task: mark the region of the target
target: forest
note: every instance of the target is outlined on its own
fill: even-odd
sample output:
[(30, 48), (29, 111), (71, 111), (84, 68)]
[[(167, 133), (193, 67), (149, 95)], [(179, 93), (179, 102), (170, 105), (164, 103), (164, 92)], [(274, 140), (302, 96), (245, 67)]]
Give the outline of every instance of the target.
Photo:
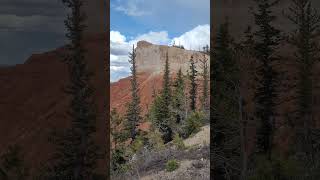
[(231, 22), (226, 18), (225, 22), (217, 26), (217, 30), (210, 53), (212, 58), (211, 69), (211, 115), (210, 119), (211, 127), (211, 176), (216, 180), (228, 179), (255, 180), (314, 180), (320, 178), (319, 150), (320, 134), (317, 100), (319, 96), (318, 72), (319, 66), (319, 27), (320, 17), (317, 10), (312, 4), (310, 0), (290, 0), (290, 6), (282, 10), (282, 14), (294, 28), (288, 32), (275, 25), (278, 18), (274, 10), (279, 6), (280, 0), (254, 0), (254, 7), (247, 7), (254, 20), (254, 24), (247, 27), (241, 39), (233, 37), (230, 28)]

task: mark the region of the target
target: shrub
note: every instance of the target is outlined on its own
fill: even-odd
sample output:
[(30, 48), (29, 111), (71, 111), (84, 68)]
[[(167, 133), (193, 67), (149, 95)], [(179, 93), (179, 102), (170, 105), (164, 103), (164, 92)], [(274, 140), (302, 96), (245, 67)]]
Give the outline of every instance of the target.
[(117, 149), (112, 152), (111, 161), (111, 168), (113, 172), (125, 172), (125, 166), (126, 162), (125, 155), (125, 150), (121, 148)]
[(158, 131), (157, 130), (150, 132), (148, 135), (148, 143), (151, 148), (157, 150), (163, 150), (165, 147), (163, 140), (161, 136), (161, 133)]
[(177, 134), (176, 133), (173, 140), (173, 144), (180, 150), (184, 150), (186, 148), (182, 138)]
[(144, 146), (144, 140), (142, 136), (137, 136), (133, 143), (132, 142), (131, 148), (134, 153), (135, 153), (141, 150)]
[(166, 170), (170, 172), (171, 172), (179, 168), (179, 163), (174, 159), (170, 160), (166, 163)]
[(199, 132), (203, 122), (204, 118), (204, 117), (203, 113), (199, 112), (193, 112), (186, 120), (183, 130), (183, 136), (186, 138), (195, 133)]

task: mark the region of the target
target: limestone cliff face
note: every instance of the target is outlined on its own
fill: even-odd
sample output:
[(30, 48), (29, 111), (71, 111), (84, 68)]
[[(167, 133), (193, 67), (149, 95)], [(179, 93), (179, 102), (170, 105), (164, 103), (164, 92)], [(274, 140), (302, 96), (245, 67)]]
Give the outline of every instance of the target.
[(166, 57), (167, 52), (169, 60), (170, 68), (171, 72), (177, 72), (180, 67), (185, 74), (189, 67), (189, 61), (192, 55), (196, 63), (197, 69), (200, 70), (200, 60), (205, 58), (209, 61), (210, 57), (201, 52), (182, 49), (177, 47), (172, 47), (161, 45), (155, 45), (145, 41), (139, 41), (137, 44), (136, 53), (137, 67), (137, 71), (139, 72), (162, 73), (164, 68)]

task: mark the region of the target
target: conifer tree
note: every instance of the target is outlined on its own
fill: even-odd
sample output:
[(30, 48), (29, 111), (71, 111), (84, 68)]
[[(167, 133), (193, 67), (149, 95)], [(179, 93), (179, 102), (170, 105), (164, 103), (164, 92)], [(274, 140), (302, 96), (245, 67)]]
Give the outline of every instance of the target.
[(152, 109), (153, 109), (153, 112), (154, 122), (156, 126), (159, 130), (162, 135), (162, 139), (164, 140), (164, 144), (172, 140), (173, 136), (172, 123), (172, 113), (171, 109), (172, 105), (172, 98), (170, 84), (170, 76), (169, 61), (168, 54), (167, 52), (166, 57), (164, 72), (163, 81), (162, 87), (161, 94), (155, 98)]
[(196, 110), (197, 88), (197, 81), (196, 83), (197, 73), (198, 73), (196, 69), (195, 62), (193, 57), (192, 55), (190, 59), (190, 63), (189, 70), (190, 70), (189, 75), (190, 87), (191, 85), (189, 92), (190, 105), (190, 109), (191, 111), (195, 111)]
[(214, 179), (230, 179), (238, 177), (239, 172), (234, 169), (239, 169), (239, 156), (237, 152), (240, 144), (237, 139), (239, 136), (239, 124), (237, 119), (239, 118), (238, 95), (238, 86), (239, 80), (238, 71), (234, 55), (234, 49), (232, 45), (233, 41), (229, 32), (229, 24), (227, 20), (224, 24), (220, 25), (218, 30), (217, 35), (213, 49), (212, 64), (213, 71), (211, 75), (212, 77), (211, 93), (212, 97), (212, 109), (210, 113), (211, 125), (214, 130), (211, 137), (212, 141), (211, 148), (211, 156), (213, 160), (212, 174)]
[(69, 113), (72, 120), (70, 128), (63, 132), (63, 134), (56, 141), (57, 146), (56, 161), (51, 170), (44, 179), (62, 180), (60, 179), (81, 180), (92, 179), (98, 176), (95, 171), (99, 151), (98, 147), (94, 142), (93, 136), (96, 130), (96, 115), (93, 95), (94, 91), (90, 83), (92, 73), (89, 72), (87, 63), (85, 59), (85, 54), (86, 52), (83, 43), (83, 34), (86, 26), (84, 25), (85, 15), (82, 11), (83, 1), (79, 0), (63, 0), (63, 3), (71, 10), (70, 14), (65, 22), (68, 32), (66, 36), (70, 40), (70, 44), (67, 47), (67, 54), (65, 60), (69, 68), (70, 80), (70, 84), (66, 92), (71, 96), (70, 111)]
[(184, 115), (185, 106), (184, 108), (185, 100), (185, 84), (181, 68), (180, 68), (177, 74), (177, 77), (174, 83), (174, 87), (173, 102), (173, 108), (175, 112), (175, 115), (176, 123), (179, 124), (184, 121), (185, 118)]
[(205, 53), (202, 60), (200, 60), (202, 65), (201, 64), (202, 72), (201, 74), (202, 78), (202, 87), (203, 87), (202, 91), (202, 95), (201, 100), (202, 110), (206, 112), (209, 110), (209, 104), (208, 100), (209, 96), (208, 91), (209, 93), (209, 69), (206, 57), (205, 58)]
[(309, 160), (314, 160), (313, 153), (314, 153), (312, 140), (311, 131), (313, 124), (312, 112), (313, 102), (313, 87), (314, 89), (313, 80), (313, 68), (315, 64), (319, 57), (319, 46), (317, 42), (318, 41), (319, 33), (318, 33), (320, 22), (320, 17), (316, 10), (312, 9), (312, 6), (310, 0), (292, 0), (292, 6), (293, 7), (289, 8), (290, 14), (286, 17), (296, 26), (289, 41), (293, 45), (296, 47), (295, 59), (298, 64), (298, 76), (297, 93), (298, 97), (297, 101), (298, 107), (297, 105), (298, 114), (297, 118), (298, 122), (295, 123), (297, 138), (299, 142), (297, 143), (300, 147), (298, 151), (305, 153)]
[(121, 127), (124, 123), (124, 119), (120, 117), (120, 116), (115, 108), (113, 108), (110, 114), (110, 118), (111, 132), (112, 141), (114, 144), (114, 149), (117, 149), (117, 146), (122, 143), (127, 139), (128, 135), (128, 133), (123, 129), (125, 128)]
[(129, 137), (134, 141), (137, 135), (137, 127), (139, 124), (142, 118), (140, 113), (141, 113), (140, 101), (139, 92), (139, 86), (137, 80), (137, 72), (136, 67), (137, 69), (136, 62), (136, 56), (134, 47), (133, 45), (133, 49), (129, 56), (129, 62), (131, 65), (131, 101), (128, 105), (126, 116), (127, 122), (127, 129), (130, 133)]
[(122, 166), (126, 163), (125, 154), (124, 143), (127, 139), (128, 135), (124, 128), (122, 127), (124, 119), (120, 117), (120, 116), (115, 108), (111, 111), (110, 115), (111, 133), (112, 141), (111, 141), (114, 146), (115, 147), (111, 147), (111, 166), (112, 172), (118, 172), (120, 171)]
[(255, 94), (255, 111), (257, 119), (260, 121), (260, 124), (257, 131), (257, 151), (261, 153), (267, 154), (270, 159), (271, 157), (271, 152), (273, 140), (274, 123), (275, 115), (275, 110), (276, 102), (278, 95), (276, 88), (278, 84), (278, 74), (274, 68), (274, 63), (277, 59), (274, 54), (279, 44), (280, 36), (280, 31), (271, 24), (277, 19), (272, 13), (272, 9), (280, 0), (255, 0), (257, 7), (257, 12), (253, 12), (254, 17), (257, 30), (254, 34), (255, 48), (255, 55), (258, 62), (257, 77), (256, 79), (257, 87)]

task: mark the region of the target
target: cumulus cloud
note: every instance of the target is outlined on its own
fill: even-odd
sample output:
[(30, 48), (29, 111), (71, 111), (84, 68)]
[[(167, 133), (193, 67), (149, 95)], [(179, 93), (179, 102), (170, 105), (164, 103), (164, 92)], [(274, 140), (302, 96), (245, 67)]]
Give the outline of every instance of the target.
[(178, 37), (172, 39), (171, 44), (175, 43), (177, 45), (183, 45), (186, 49), (195, 50), (199, 50), (199, 48), (201, 48), (207, 45), (210, 45), (210, 26), (208, 25), (200, 25), (190, 31), (187, 32)]
[(126, 41), (126, 37), (119, 32), (117, 31), (110, 31), (110, 41), (113, 42), (118, 43), (122, 43)]
[(154, 44), (172, 45), (174, 41), (176, 45), (183, 45), (187, 49), (194, 50), (198, 50), (204, 46), (209, 45), (210, 37), (210, 25), (200, 25), (178, 37), (173, 38), (169, 38), (168, 32), (166, 31), (155, 32), (151, 31), (147, 33), (138, 35), (134, 38), (130, 40), (124, 35), (117, 31), (110, 31), (110, 60), (111, 64), (110, 66), (111, 76), (110, 81), (113, 82), (118, 80), (121, 78), (127, 77), (130, 73), (130, 65), (128, 62), (128, 53), (132, 50), (132, 46), (137, 44), (138, 41), (144, 40)]

